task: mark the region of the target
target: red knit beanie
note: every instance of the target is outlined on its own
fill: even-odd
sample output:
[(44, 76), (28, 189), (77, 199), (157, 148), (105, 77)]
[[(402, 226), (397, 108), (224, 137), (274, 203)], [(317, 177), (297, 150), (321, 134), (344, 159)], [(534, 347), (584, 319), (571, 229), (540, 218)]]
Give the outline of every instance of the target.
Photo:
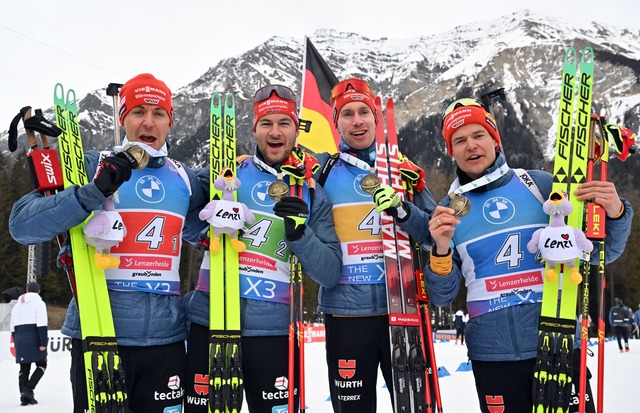
[(297, 128), (299, 127), (299, 120), (295, 101), (281, 98), (274, 92), (267, 99), (254, 103), (253, 131), (255, 132), (258, 121), (263, 117), (270, 114), (285, 114), (292, 118)]
[(136, 76), (125, 83), (121, 88), (119, 94), (120, 98), (119, 107), (120, 124), (123, 125), (126, 115), (134, 108), (141, 105), (154, 105), (165, 109), (169, 117), (171, 127), (173, 120), (173, 110), (171, 96), (171, 91), (163, 81), (157, 79), (151, 74), (145, 73)]
[(490, 112), (486, 111), (483, 106), (464, 106), (460, 105), (444, 117), (442, 129), (443, 134), (447, 147), (448, 154), (452, 156), (452, 147), (451, 138), (456, 129), (471, 124), (478, 124), (484, 127), (497, 143), (500, 145), (500, 136), (498, 131), (496, 122)]
[(337, 127), (338, 120), (341, 109), (345, 105), (352, 102), (362, 102), (369, 106), (375, 118), (376, 124), (378, 120), (377, 113), (375, 108), (374, 97), (370, 92), (369, 86), (362, 80), (354, 78), (350, 78), (343, 81), (334, 86), (332, 95), (337, 90), (344, 88), (344, 91), (333, 98), (333, 117), (334, 125)]

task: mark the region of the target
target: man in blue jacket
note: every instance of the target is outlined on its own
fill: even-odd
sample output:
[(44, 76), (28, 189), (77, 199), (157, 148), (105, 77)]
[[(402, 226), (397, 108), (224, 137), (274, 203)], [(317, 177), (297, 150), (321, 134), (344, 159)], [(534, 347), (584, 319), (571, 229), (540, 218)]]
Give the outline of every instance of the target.
[[(246, 401), (250, 412), (286, 411), (287, 407), (287, 394), (277, 382), (288, 376), (289, 288), (289, 267), (287, 259), (289, 252), (295, 254), (306, 274), (325, 287), (332, 287), (338, 282), (341, 265), (341, 252), (331, 213), (332, 205), (321, 187), (313, 187), (313, 182), (305, 178), (299, 196), (286, 196), (276, 203), (267, 194), (267, 188), (290, 166), (298, 161), (292, 153), (299, 133), (299, 123), (294, 93), (283, 85), (269, 85), (258, 90), (255, 94), (253, 128), (256, 145), (255, 154), (242, 160), (237, 167), (237, 176), (242, 184), (237, 191), (237, 200), (247, 206), (257, 220), (238, 237), (247, 248), (238, 255), (240, 263), (242, 358)], [(207, 412), (206, 391), (199, 391), (194, 379), (208, 376), (209, 298), (209, 254), (205, 253), (196, 290), (185, 298), (190, 325), (188, 343), (188, 360), (185, 410), (189, 412)], [(198, 172), (209, 189), (209, 169)], [(291, 176), (284, 172), (283, 180), (289, 184)], [(299, 392), (296, 384), (296, 406)]]
[[(38, 404), (34, 396), (34, 390), (44, 374), (47, 367), (48, 320), (46, 306), (40, 296), (40, 285), (36, 282), (30, 282), (27, 286), (27, 292), (19, 297), (11, 313), (10, 330), (12, 334), (16, 355), (16, 363), (20, 364), (19, 381), (19, 387), (21, 395), (21, 405)], [(31, 375), (31, 363), (35, 363), (36, 368)]]
[[(318, 311), (325, 313), (327, 364), (333, 412), (375, 412), (377, 403), (376, 388), (379, 368), (382, 373), (393, 402), (393, 388), (386, 284), (380, 215), (369, 193), (362, 190), (360, 183), (375, 165), (376, 155), (375, 130), (379, 121), (374, 102), (375, 96), (366, 81), (349, 77), (332, 88), (331, 99), (336, 129), (341, 135), (339, 154), (332, 156), (327, 153), (318, 154), (318, 159), (322, 166), (316, 175), (333, 204), (333, 215), (343, 254), (343, 262), (338, 283), (332, 286), (320, 286)], [(435, 207), (435, 202), (422, 180), (414, 192), (416, 205), (428, 215)]]
[[(428, 293), (433, 303), (439, 306), (447, 306), (457, 295), (464, 277), (467, 289), (467, 307), (470, 317), (466, 327), (468, 355), (472, 361), (477, 390), (482, 412), (489, 412), (499, 406), (510, 412), (527, 412), (532, 410), (532, 376), (537, 353), (538, 323), (541, 307), (543, 264), (535, 262), (535, 256), (527, 251), (526, 244), (535, 230), (548, 225), (549, 217), (542, 211), (542, 202), (547, 199), (552, 187), (552, 176), (547, 172), (531, 169), (525, 177), (523, 171), (510, 168), (500, 150), (500, 135), (495, 121), (487, 108), (474, 99), (460, 99), (448, 106), (443, 115), (443, 133), (448, 152), (457, 163), (457, 177), (451, 189), (469, 199), (472, 206), (468, 214), (462, 218), (455, 215), (457, 211), (450, 207), (451, 197), (446, 195), (430, 218), (420, 214), (414, 206), (404, 203), (401, 207), (411, 210), (409, 217), (401, 226), (423, 243), (429, 242), (428, 235), (433, 239), (429, 261), (425, 268)], [(613, 182), (590, 182), (579, 185), (572, 195), (581, 200), (595, 200), (607, 211), (606, 234), (607, 263), (617, 259), (623, 251), (629, 234), (633, 211), (629, 202), (619, 197)], [(592, 260), (597, 261), (598, 253), (592, 253)], [(533, 186), (524, 185), (530, 179), (534, 182)]]
[[(15, 203), (10, 216), (9, 228), (14, 240), (24, 244), (36, 244), (50, 239), (83, 222), (117, 191), (119, 201), (114, 204), (127, 230), (123, 241), (110, 249), (111, 254), (121, 259), (118, 267), (105, 270), (118, 347), (126, 375), (129, 408), (133, 411), (180, 411), (182, 403), (184, 371), (186, 362), (184, 340), (187, 336), (185, 312), (180, 294), (179, 266), (182, 239), (195, 243), (203, 222), (197, 216), (208, 199), (199, 180), (191, 170), (168, 158), (166, 139), (173, 121), (171, 92), (165, 83), (148, 74), (141, 74), (127, 81), (120, 90), (120, 123), (127, 133), (124, 143), (139, 144), (150, 156), (149, 163), (143, 169), (132, 170), (133, 164), (124, 153), (88, 151), (85, 155), (86, 171), (94, 179), (85, 185), (69, 187), (50, 197), (34, 191), (26, 195)], [(69, 306), (62, 333), (72, 337), (72, 354), (71, 376), (75, 412), (80, 413), (87, 409), (86, 383), (78, 306), (73, 299)], [(77, 277), (88, 276), (76, 272)], [(151, 274), (141, 279), (140, 274)]]

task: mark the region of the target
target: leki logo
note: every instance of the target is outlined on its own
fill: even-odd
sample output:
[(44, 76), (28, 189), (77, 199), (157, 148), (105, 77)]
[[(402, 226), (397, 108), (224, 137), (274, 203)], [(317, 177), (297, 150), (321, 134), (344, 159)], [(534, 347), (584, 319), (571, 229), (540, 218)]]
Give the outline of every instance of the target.
[(338, 372), (341, 377), (346, 380), (353, 378), (356, 372), (356, 360), (352, 360), (338, 359)]

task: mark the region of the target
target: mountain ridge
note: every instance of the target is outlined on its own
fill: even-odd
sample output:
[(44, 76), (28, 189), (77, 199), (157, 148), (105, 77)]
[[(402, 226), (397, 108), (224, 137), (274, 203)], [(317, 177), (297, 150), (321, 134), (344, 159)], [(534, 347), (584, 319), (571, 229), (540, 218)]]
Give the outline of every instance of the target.
[[(556, 131), (562, 60), (567, 46), (572, 45), (579, 49), (589, 46), (594, 48), (596, 62), (593, 112), (606, 115), (611, 122), (621, 123), (635, 131), (640, 125), (640, 47), (637, 43), (640, 31), (596, 23), (584, 23), (581, 27), (523, 10), (491, 20), (456, 27), (443, 33), (406, 39), (374, 38), (328, 29), (319, 30), (309, 37), (338, 78), (357, 76), (365, 78), (380, 95), (394, 98), (401, 145), (406, 153), (424, 166), (441, 165), (443, 169), (451, 166), (440, 137), (439, 118), (442, 108), (454, 98), (478, 95), (499, 87), (505, 88), (507, 101), (493, 106), (507, 153), (528, 162), (523, 167), (538, 167), (552, 157)], [(208, 162), (209, 101), (212, 91), (233, 91), (236, 95), (239, 153), (251, 153), (253, 149), (251, 129), (253, 91), (268, 83), (282, 83), (300, 91), (303, 42), (295, 38), (274, 36), (250, 50), (219, 61), (198, 78), (174, 91), (175, 122), (169, 136), (171, 156), (190, 165), (202, 166)], [(105, 149), (113, 140), (111, 98), (106, 96), (102, 88), (79, 99), (80, 124), (86, 149)], [(47, 118), (54, 119), (50, 108), (44, 111)], [(437, 149), (431, 152), (417, 149), (426, 147)], [(0, 136), (0, 142), (7, 140), (5, 133)], [(25, 141), (22, 137), (18, 139), (23, 149)]]

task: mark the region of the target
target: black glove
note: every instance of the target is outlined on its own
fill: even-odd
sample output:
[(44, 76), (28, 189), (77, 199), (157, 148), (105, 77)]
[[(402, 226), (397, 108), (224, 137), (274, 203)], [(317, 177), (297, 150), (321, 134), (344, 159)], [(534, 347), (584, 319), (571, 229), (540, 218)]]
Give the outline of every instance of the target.
[(112, 156), (103, 159), (99, 166), (98, 172), (94, 180), (96, 187), (102, 192), (105, 197), (109, 197), (126, 181), (130, 180), (132, 168), (135, 166), (135, 159), (125, 152), (120, 152)]
[(306, 222), (309, 212), (306, 202), (300, 198), (292, 196), (286, 196), (274, 205), (274, 213), (278, 216), (284, 219), (285, 234), (286, 234), (288, 240), (293, 241), (299, 239), (303, 234), (306, 226)]

